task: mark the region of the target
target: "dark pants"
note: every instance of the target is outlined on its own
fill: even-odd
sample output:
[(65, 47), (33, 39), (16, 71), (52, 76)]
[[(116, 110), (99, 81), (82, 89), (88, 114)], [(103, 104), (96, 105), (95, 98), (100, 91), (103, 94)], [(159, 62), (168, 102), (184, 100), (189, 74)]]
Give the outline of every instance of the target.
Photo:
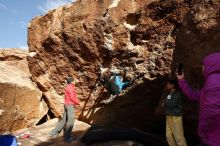
[[(64, 111), (63, 118), (52, 131), (52, 132), (56, 133), (60, 133), (62, 130), (63, 129), (65, 128), (64, 135), (64, 139), (67, 139), (71, 137), (71, 135), (74, 123), (74, 106), (72, 105), (65, 105), (64, 107)], [(66, 124), (66, 128), (65, 126)]]
[(130, 82), (123, 82), (122, 85), (122, 90), (126, 89), (130, 84)]
[(206, 144), (200, 143), (202, 144), (196, 145), (199, 146), (209, 146)]

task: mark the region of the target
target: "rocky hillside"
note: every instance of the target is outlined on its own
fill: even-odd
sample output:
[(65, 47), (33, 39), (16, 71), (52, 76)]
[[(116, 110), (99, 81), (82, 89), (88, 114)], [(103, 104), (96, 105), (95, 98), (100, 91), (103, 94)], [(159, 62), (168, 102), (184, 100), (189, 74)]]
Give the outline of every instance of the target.
[[(77, 108), (77, 112), (80, 119), (89, 123), (99, 123), (111, 126), (117, 126), (134, 127), (149, 131), (161, 130), (160, 121), (154, 113), (154, 111), (158, 103), (164, 83), (170, 75), (178, 62), (184, 63), (187, 79), (197, 87), (202, 83), (199, 67), (202, 58), (213, 51), (220, 51), (220, 45), (218, 40), (220, 36), (219, 13), (220, 9), (220, 5), (218, 1), (176, 0), (109, 0), (79, 0), (74, 3), (51, 11), (45, 15), (34, 18), (31, 22), (28, 29), (28, 38), (29, 50), (33, 55), (28, 57), (28, 61), (33, 80), (38, 86), (43, 93), (43, 97), (53, 114), (57, 117), (61, 115), (63, 107), (63, 92), (66, 76), (71, 75), (78, 80), (77, 89), (78, 96), (81, 100), (83, 106)], [(100, 67), (105, 68), (109, 67), (118, 69), (123, 75), (126, 81), (136, 77), (135, 84), (110, 102), (110, 95), (99, 82), (100, 71)], [(186, 133), (195, 133), (197, 125), (197, 106), (185, 100), (185, 113), (184, 117), (186, 125)]]

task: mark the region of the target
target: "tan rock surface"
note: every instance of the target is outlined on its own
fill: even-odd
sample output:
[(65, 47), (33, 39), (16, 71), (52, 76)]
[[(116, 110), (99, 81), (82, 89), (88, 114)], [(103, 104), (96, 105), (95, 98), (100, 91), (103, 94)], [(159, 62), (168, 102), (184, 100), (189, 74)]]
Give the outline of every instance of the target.
[(48, 112), (48, 108), (46, 104), (42, 98), (42, 93), (37, 87), (30, 79), (30, 74), (26, 58), (27, 54), (24, 52), (17, 49), (12, 49), (2, 50), (1, 48), (0, 53), (0, 110), (0, 119), (1, 123), (0, 128), (0, 133), (18, 130), (35, 124)]
[(27, 61), (27, 57), (29, 54), (28, 55), (28, 50), (14, 49), (10, 49), (12, 48), (8, 49), (4, 48), (5, 49), (0, 49), (0, 61), (4, 61), (4, 63), (8, 64), (8, 65), (16, 67), (16, 69), (20, 70), (20, 71), (24, 72), (28, 75), (31, 76)]
[(76, 120), (75, 121), (74, 127), (73, 130), (73, 134), (78, 140), (73, 142), (69, 144), (66, 144), (63, 140), (63, 133), (61, 132), (58, 137), (54, 138), (49, 137), (49, 133), (56, 125), (58, 121), (58, 119), (52, 119), (41, 125), (26, 129), (15, 132), (14, 135), (16, 135), (19, 133), (29, 134), (30, 136), (30, 138), (22, 139), (24, 138), (18, 138), (17, 141), (20, 142), (22, 146), (61, 146), (70, 146), (68, 145), (81, 146), (79, 145), (85, 146), (85, 144), (82, 144), (79, 140), (88, 129), (91, 126), (83, 122)]

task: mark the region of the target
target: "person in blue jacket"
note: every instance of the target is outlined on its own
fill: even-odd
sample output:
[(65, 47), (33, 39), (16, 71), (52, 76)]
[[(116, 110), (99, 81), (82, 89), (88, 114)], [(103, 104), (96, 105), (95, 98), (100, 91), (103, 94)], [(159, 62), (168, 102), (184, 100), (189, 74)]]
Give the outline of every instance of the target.
[(105, 75), (105, 77), (103, 77), (102, 76), (101, 81), (104, 85), (107, 90), (113, 95), (117, 95), (121, 93), (122, 91), (123, 90), (127, 88), (131, 83), (131, 81), (129, 82), (123, 82), (123, 78), (121, 77), (119, 73), (111, 72), (107, 72)]

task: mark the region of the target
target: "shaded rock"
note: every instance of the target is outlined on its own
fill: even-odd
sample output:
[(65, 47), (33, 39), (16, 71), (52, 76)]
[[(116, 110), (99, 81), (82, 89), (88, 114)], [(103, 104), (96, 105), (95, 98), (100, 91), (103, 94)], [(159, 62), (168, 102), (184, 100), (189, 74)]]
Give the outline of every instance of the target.
[(142, 144), (132, 141), (109, 141), (107, 142), (98, 143), (94, 144), (91, 144), (91, 146), (101, 146), (99, 145), (106, 146), (111, 146), (115, 145), (120, 146), (135, 146), (133, 145), (138, 146), (144, 146)]
[[(204, 82), (204, 78), (202, 72), (202, 60), (207, 56), (212, 53), (216, 52), (220, 52), (220, 42), (218, 41), (220, 38), (220, 1), (201, 1), (201, 3), (195, 4), (186, 16), (182, 25), (178, 30), (176, 36), (177, 36), (176, 41), (176, 49), (174, 50), (173, 63), (172, 67), (174, 73), (176, 63), (181, 62), (184, 64), (184, 68), (185, 76), (186, 80), (193, 86), (193, 88), (197, 89), (202, 87)], [(186, 100), (184, 105), (185, 107), (184, 117), (185, 121), (185, 125), (188, 127), (185, 131), (190, 134), (197, 130), (197, 123), (191, 121), (198, 121), (198, 112), (199, 108), (197, 103), (193, 103), (187, 100)]]

